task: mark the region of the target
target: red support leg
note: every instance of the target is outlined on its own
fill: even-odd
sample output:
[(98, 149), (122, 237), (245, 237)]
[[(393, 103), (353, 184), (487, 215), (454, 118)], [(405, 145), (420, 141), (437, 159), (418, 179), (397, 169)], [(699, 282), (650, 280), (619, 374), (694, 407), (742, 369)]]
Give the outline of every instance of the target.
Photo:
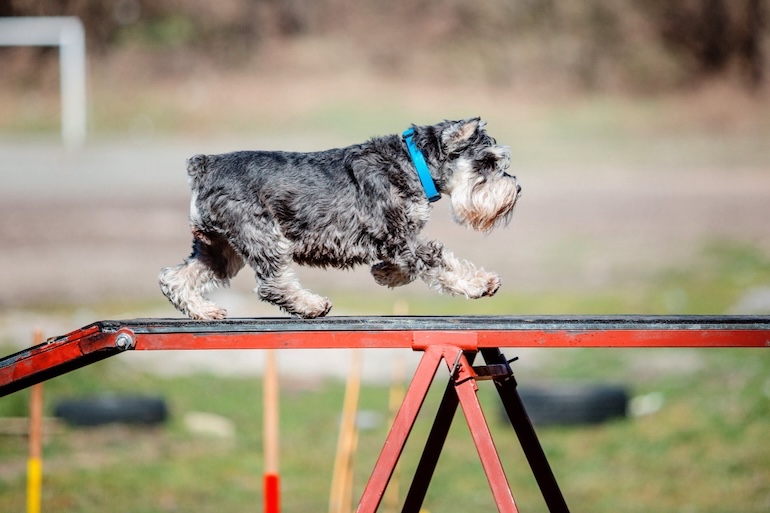
[[(458, 397), (455, 388), (454, 380), (451, 376), (446, 387), (420, 460), (415, 471), (412, 483), (405, 498), (401, 513), (419, 513), (422, 508), (424, 500), (435, 470), (459, 403)], [(472, 363), (476, 353), (471, 351), (465, 353), (468, 362)]]
[(431, 346), (426, 349), (389, 433), (371, 476), (367, 484), (356, 512), (361, 513), (375, 513), (378, 507), (421, 408), (436, 372), (442, 356), (442, 346)]
[(394, 422), (368, 483), (364, 491), (356, 513), (375, 513), (379, 505), (421, 408), (439, 364), (443, 358), (450, 367), (454, 361), (457, 368), (450, 368), (455, 380), (455, 391), (462, 407), (500, 513), (518, 513), (511, 491), (476, 394), (477, 389), (472, 368), (460, 349), (455, 346), (432, 345), (427, 347)]
[(468, 424), (470, 432), (478, 452), (498, 509), (499, 513), (519, 513), (517, 508), (498, 454), (476, 393), (478, 388), (472, 374), (472, 369), (463, 354), (460, 358), (455, 389)]

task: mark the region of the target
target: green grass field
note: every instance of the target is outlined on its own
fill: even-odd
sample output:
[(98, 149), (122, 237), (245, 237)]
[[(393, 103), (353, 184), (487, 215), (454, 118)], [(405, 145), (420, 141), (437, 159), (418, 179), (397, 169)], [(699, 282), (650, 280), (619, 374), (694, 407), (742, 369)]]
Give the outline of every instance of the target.
[[(547, 382), (607, 382), (625, 384), (635, 395), (655, 394), (664, 401), (661, 409), (651, 415), (618, 420), (597, 426), (539, 428), (542, 443), (572, 511), (611, 512), (765, 512), (770, 506), (770, 359), (763, 349), (551, 349), (535, 366), (525, 364), (535, 353), (525, 352), (517, 376), (520, 385)], [(160, 395), (169, 402), (172, 417), (164, 427), (146, 429), (115, 426), (90, 429), (65, 428), (49, 437), (45, 446), (43, 510), (62, 512), (132, 511), (143, 512), (192, 511), (252, 511), (261, 508), (262, 443), (261, 384), (258, 378), (224, 378), (207, 375), (160, 377), (132, 370), (117, 357), (49, 381), (45, 389), (47, 412), (58, 398), (103, 391)], [(751, 247), (720, 242), (707, 245), (690, 267), (666, 270), (632, 295), (618, 291), (596, 291), (589, 297), (561, 292), (532, 297), (502, 296), (491, 311), (452, 311), (451, 304), (476, 305), (481, 303), (438, 303), (417, 298), (410, 302), (410, 313), (496, 313), (525, 312), (596, 313), (633, 312), (725, 313), (747, 287), (769, 282), (770, 261)], [(283, 380), (281, 398), (281, 464), (284, 512), (323, 511), (327, 506), (344, 384), (333, 380)], [(495, 506), (464, 421), (458, 415), (424, 506), (430, 512), (458, 509), (494, 510)], [(479, 392), (520, 511), (547, 511), (512, 430), (502, 420), (493, 385), (481, 382)], [(355, 471), (354, 504), (359, 498), (387, 433), (388, 386), (364, 385), (359, 408), (376, 413), (384, 421), (360, 433)], [(25, 438), (0, 435), (0, 511), (21, 511), (25, 502)], [(397, 482), (402, 496), (411, 478), (443, 387), (443, 378), (436, 382), (406, 448)], [(198, 410), (228, 417), (235, 425), (235, 437), (223, 439), (196, 435), (185, 429), (184, 414)], [(27, 390), (0, 400), (0, 416), (26, 415)], [(382, 307), (360, 298), (338, 298), (345, 311), (376, 311)], [(363, 358), (377, 358), (376, 350), (369, 350)], [(516, 356), (514, 348), (505, 355)]]
[[(770, 362), (764, 350), (574, 350), (554, 350), (546, 365), (537, 372), (528, 371), (517, 374), (521, 384), (546, 380), (605, 381), (625, 383), (635, 394), (658, 393), (665, 399), (661, 410), (648, 416), (624, 419), (592, 427), (552, 427), (539, 429), (540, 438), (572, 511), (762, 512), (770, 506), (770, 448), (765, 439), (770, 426)], [(171, 422), (158, 429), (115, 427), (65, 429), (49, 438), (45, 447), (43, 511), (133, 511), (252, 511), (261, 507), (261, 385), (258, 379), (199, 376), (167, 378), (128, 372), (116, 358), (50, 381), (45, 387), (48, 406), (59, 397), (103, 391), (157, 394), (166, 398), (172, 410)], [(281, 468), (284, 512), (300, 512), (326, 509), (344, 386), (336, 382), (283, 382), (281, 398)], [(491, 510), (495, 507), (464, 421), (458, 415), (424, 506), (430, 511), (448, 511), (458, 507)], [(522, 511), (546, 511), (512, 430), (501, 419), (493, 385), (482, 383), (479, 392), (517, 502)], [(22, 511), (25, 499), (25, 445), (23, 437), (0, 437), (0, 507), (4, 511)], [(400, 479), (402, 495), (412, 474), (442, 387), (439, 380), (434, 386), (402, 459)], [(354, 502), (358, 499), (386, 435), (385, 422), (361, 433), (356, 461)], [(231, 419), (237, 429), (234, 439), (218, 439), (189, 433), (181, 420), (189, 411), (213, 412)], [(388, 388), (381, 386), (364, 386), (359, 406), (387, 418)], [(23, 415), (28, 392), (21, 392), (0, 401), (4, 414)], [(376, 350), (370, 350), (363, 358), (376, 358)]]

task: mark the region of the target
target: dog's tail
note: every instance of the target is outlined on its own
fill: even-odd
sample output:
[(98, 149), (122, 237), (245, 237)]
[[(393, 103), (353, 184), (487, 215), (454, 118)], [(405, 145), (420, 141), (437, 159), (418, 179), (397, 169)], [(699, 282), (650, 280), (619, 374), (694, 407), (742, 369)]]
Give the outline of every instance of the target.
[(208, 156), (201, 154), (197, 154), (190, 158), (186, 161), (188, 177), (189, 177), (189, 182), (192, 188), (195, 188), (199, 182), (202, 176), (206, 173), (208, 161)]

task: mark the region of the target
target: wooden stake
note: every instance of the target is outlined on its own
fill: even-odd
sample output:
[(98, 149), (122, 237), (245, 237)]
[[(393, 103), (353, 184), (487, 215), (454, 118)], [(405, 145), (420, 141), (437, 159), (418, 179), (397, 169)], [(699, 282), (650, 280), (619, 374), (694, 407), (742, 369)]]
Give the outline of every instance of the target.
[[(396, 415), (405, 395), (405, 366), (403, 358), (398, 357), (394, 359), (392, 373), (392, 381), (389, 393), (389, 424), (393, 425)], [(383, 500), (383, 505), (384, 513), (396, 513), (398, 509), (399, 497), (400, 461), (395, 466), (394, 471), (384, 495)]]
[[(29, 447), (27, 481), (27, 513), (40, 513), (41, 509), (42, 483), (42, 430), (43, 408), (43, 383), (31, 386), (29, 414), (30, 421), (29, 428)], [(33, 345), (40, 345), (43, 341), (43, 335), (40, 330), (36, 330), (33, 335)]]
[(347, 379), (343, 409), (331, 487), (329, 513), (352, 513), (352, 493), (354, 460), (357, 444), (356, 416), (360, 387), (361, 352), (356, 350), (351, 353), (351, 368)]
[(263, 393), (264, 423), (263, 427), (264, 441), (264, 513), (279, 513), (280, 509), (279, 445), (279, 392), (278, 373), (275, 354), (274, 350), (267, 350)]

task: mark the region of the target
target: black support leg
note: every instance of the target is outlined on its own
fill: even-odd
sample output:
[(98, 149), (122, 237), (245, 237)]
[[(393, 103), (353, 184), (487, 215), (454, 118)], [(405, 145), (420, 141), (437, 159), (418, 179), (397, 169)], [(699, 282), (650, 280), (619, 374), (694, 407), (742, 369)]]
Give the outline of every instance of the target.
[[(499, 394), (506, 412), (521, 444), (523, 450), (538, 484), (550, 513), (569, 513), (568, 507), (555, 478), (516, 388), (517, 384), (512, 374), (506, 378), (499, 378), (494, 380)], [(507, 363), (505, 357), (498, 348), (480, 349), (487, 365)]]
[[(423, 453), (416, 469), (414, 477), (403, 506), (402, 513), (419, 513), (422, 507), (424, 499), (450, 428), (459, 402), (454, 383), (454, 376), (450, 376), (429, 435), (427, 439)], [(471, 365), (477, 353), (474, 352), (466, 352), (465, 357)]]

